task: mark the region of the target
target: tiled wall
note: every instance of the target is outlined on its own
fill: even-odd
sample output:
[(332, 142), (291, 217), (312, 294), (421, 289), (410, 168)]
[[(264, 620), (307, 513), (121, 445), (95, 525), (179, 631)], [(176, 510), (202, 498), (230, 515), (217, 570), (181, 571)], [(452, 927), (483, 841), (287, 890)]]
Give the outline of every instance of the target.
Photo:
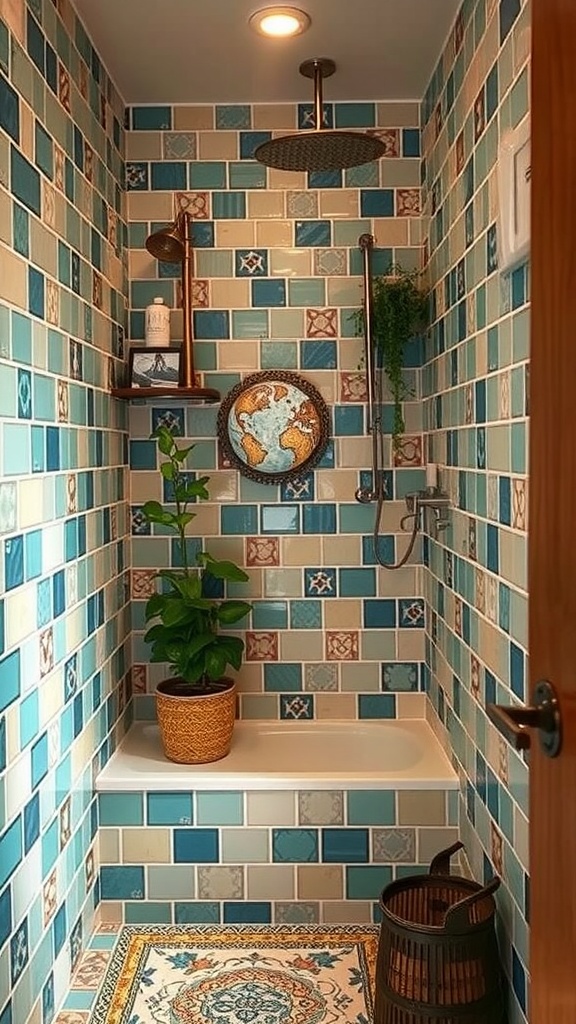
[(460, 830), (477, 877), (497, 872), (505, 881), (498, 898), (504, 964), (511, 983), (511, 1022), (525, 1021), (528, 953), (528, 801), (526, 764), (499, 735), (486, 716), (485, 703), (526, 700), (527, 662), (527, 529), (528, 299), (529, 269), (526, 264), (503, 276), (498, 270), (496, 162), (499, 138), (526, 116), (528, 104), (530, 21), (529, 3), (512, 0), (465, 0), (423, 104), (424, 210), (429, 222), (429, 271), (433, 292), (433, 329), (423, 373), (424, 410), (430, 457), (441, 465), (441, 478), (454, 500), (451, 529), (427, 544), (429, 618), (428, 659), (431, 670), (430, 698), (447, 730), (461, 776)]
[(101, 793), (99, 797), (102, 919), (110, 922), (143, 923), (311, 923), (369, 922), (378, 917), (376, 902), (382, 888), (394, 878), (418, 871), (417, 864), (427, 866), (438, 850), (448, 847), (456, 838), (454, 791), (326, 790), (257, 792)]
[[(409, 268), (420, 264), (420, 143), (418, 103), (339, 103), (325, 105), (325, 124), (377, 131), (385, 141), (388, 154), (379, 162), (346, 171), (308, 174), (265, 169), (252, 158), (257, 143), (310, 124), (310, 105), (136, 107), (130, 110), (127, 155), (131, 298), (131, 340), (143, 339), (144, 306), (158, 294), (177, 307), (179, 266), (159, 264), (144, 250), (147, 233), (173, 218), (179, 205), (192, 210), (195, 251), (194, 312), (195, 358), (206, 384), (225, 393), (245, 375), (260, 369), (298, 370), (318, 387), (330, 405), (332, 440), (319, 468), (299, 480), (273, 486), (253, 483), (222, 463), (215, 438), (217, 409), (158, 404), (158, 408), (133, 407), (130, 429), (135, 613), (135, 686), (148, 694), (165, 671), (158, 665), (149, 669), (141, 632), (144, 600), (154, 586), (153, 570), (170, 562), (169, 538), (146, 535), (138, 509), (145, 499), (162, 497), (153, 444), (147, 440), (152, 428), (165, 417), (198, 444), (190, 465), (209, 473), (211, 501), (199, 507), (194, 532), (214, 554), (227, 555), (248, 568), (251, 583), (240, 589), (255, 602), (246, 633), (246, 660), (240, 674), (241, 716), (270, 718), (373, 717), (395, 715), (394, 691), (420, 690), (424, 655), (424, 608), (417, 560), (396, 574), (376, 567), (371, 536), (375, 509), (357, 504), (353, 495), (370, 468), (361, 343), (352, 314), (361, 306), (361, 257), (357, 239), (366, 230), (376, 235), (375, 271), (382, 274), (394, 260)], [(420, 403), (407, 403), (407, 436), (396, 466), (385, 474), (389, 497), (382, 525), (384, 555), (389, 561), (402, 554), (408, 538), (398, 535), (403, 494), (422, 485)], [(136, 698), (136, 715), (153, 715), (151, 697)], [(421, 347), (415, 342), (408, 357), (414, 368), (421, 364)], [(181, 312), (172, 312), (173, 337), (181, 337)], [(391, 405), (385, 405), (385, 423), (390, 430)], [(417, 369), (406, 371), (416, 385)]]
[(124, 643), (128, 625), (123, 575), (127, 564), (123, 410), (112, 404), (106, 392), (115, 365), (120, 365), (125, 307), (125, 274), (122, 262), (122, 105), (83, 29), (66, 0), (3, 3), (0, 24), (0, 952), (0, 1019), (3, 1024), (48, 1024), (66, 992), (71, 969), (89, 932), (97, 896), (96, 804), (92, 797), (92, 768), (122, 707), (127, 664)]

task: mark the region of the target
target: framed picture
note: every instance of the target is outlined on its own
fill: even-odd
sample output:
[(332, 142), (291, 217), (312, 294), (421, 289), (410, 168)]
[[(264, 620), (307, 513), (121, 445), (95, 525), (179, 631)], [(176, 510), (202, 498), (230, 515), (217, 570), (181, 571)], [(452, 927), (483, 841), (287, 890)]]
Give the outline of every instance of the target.
[(218, 434), (224, 455), (241, 473), (251, 479), (271, 484), (300, 476), (318, 462), (325, 450), (329, 439), (329, 421), (327, 407), (319, 391), (309, 382), (295, 373), (287, 371), (264, 371), (249, 376), (233, 388), (222, 402), (218, 417)]
[(129, 357), (129, 377), (128, 386), (134, 388), (146, 388), (161, 387), (176, 388), (180, 385), (181, 352), (180, 348), (156, 347), (131, 347)]
[(502, 138), (499, 149), (497, 170), (498, 178), (498, 265), (501, 272), (506, 273), (528, 258), (530, 249), (530, 189), (531, 167), (530, 140), (530, 122), (528, 116), (518, 127), (505, 133)]

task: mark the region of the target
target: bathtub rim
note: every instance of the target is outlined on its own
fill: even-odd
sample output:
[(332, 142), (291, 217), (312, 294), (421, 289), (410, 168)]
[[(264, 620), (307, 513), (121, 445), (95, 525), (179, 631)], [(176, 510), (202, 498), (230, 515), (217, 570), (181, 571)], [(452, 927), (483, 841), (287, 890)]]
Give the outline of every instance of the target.
[[(388, 728), (401, 727), (413, 733), (420, 742), (428, 772), (424, 778), (422, 768), (414, 775), (414, 769), (377, 774), (365, 771), (295, 772), (260, 773), (231, 771), (226, 766), (226, 759), (203, 766), (178, 765), (164, 758), (157, 723), (136, 720), (121, 740), (105, 766), (97, 775), (95, 781), (95, 792), (250, 792), (332, 790), (459, 790), (459, 779), (437, 737), (425, 719), (403, 719), (379, 720), (338, 720), (281, 722), (282, 730), (293, 731), (304, 728), (325, 731), (354, 724), (375, 732), (384, 725)], [(252, 730), (279, 726), (277, 720), (239, 720), (234, 728)], [(149, 762), (150, 770), (142, 770), (143, 762)]]

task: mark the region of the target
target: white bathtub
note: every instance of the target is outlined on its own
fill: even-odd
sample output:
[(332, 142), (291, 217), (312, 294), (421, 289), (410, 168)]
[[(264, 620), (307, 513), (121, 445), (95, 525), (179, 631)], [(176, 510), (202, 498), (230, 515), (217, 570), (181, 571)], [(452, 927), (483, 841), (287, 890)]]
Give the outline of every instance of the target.
[(459, 788), (457, 776), (433, 732), (423, 718), (384, 721), (315, 721), (307, 722), (241, 721), (236, 724), (231, 753), (222, 760), (205, 766), (185, 766), (170, 762), (163, 754), (157, 725), (145, 722), (134, 724), (96, 780), (96, 790), (103, 792), (119, 791), (246, 790), (377, 789), (450, 790)]

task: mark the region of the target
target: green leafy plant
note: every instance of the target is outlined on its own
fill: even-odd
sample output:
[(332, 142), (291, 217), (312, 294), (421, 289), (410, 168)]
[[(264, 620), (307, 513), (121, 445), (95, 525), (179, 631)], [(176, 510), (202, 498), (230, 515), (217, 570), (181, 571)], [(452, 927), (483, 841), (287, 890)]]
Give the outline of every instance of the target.
[(144, 638), (151, 646), (151, 662), (168, 662), (179, 680), (185, 681), (191, 693), (215, 691), (228, 666), (239, 669), (245, 644), (240, 637), (219, 633), (220, 626), (232, 626), (250, 613), (251, 605), (244, 601), (213, 598), (207, 596), (214, 581), (243, 582), (249, 578), (242, 569), (230, 561), (214, 559), (207, 551), (197, 552), (194, 565), (190, 564), (186, 533), (186, 529), (197, 513), (190, 511), (190, 504), (196, 500), (208, 500), (207, 477), (193, 479), (185, 470), (185, 462), (195, 445), (179, 448), (171, 430), (161, 425), (151, 436), (156, 438), (159, 451), (165, 458), (160, 467), (161, 476), (169, 484), (175, 508), (150, 500), (143, 505), (142, 512), (148, 523), (161, 525), (176, 534), (178, 559), (182, 568), (161, 570), (158, 575), (162, 582), (162, 591), (152, 596), (145, 606), (146, 623), (153, 621)]
[[(421, 274), (417, 271), (406, 271), (398, 264), (391, 264), (385, 274), (374, 278), (372, 288), (372, 335), (379, 361), (387, 377), (394, 405), (394, 415), (392, 435), (393, 445), (397, 448), (405, 427), (402, 403), (413, 395), (413, 390), (404, 378), (405, 347), (407, 343), (424, 330), (427, 324), (428, 308), (427, 296), (421, 286)], [(356, 321), (359, 332), (364, 331), (365, 321), (363, 308), (356, 315)]]

